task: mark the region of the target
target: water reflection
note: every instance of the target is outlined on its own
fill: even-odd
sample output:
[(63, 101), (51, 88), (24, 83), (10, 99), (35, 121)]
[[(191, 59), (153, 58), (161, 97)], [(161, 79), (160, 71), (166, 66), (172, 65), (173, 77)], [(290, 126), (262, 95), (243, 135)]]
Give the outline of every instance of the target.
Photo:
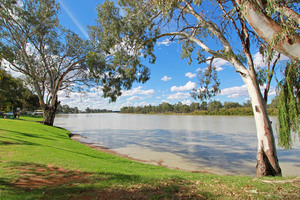
[[(255, 174), (256, 155), (256, 147), (257, 143), (254, 120), (250, 117), (218, 117), (196, 116), (177, 116), (155, 115), (138, 115), (116, 114), (79, 114), (77, 115), (59, 115), (56, 119), (55, 125), (66, 128), (72, 132), (78, 134), (85, 136), (84, 142), (93, 143), (113, 149), (120, 153), (124, 153), (142, 160), (160, 160), (170, 167), (177, 167), (182, 168), (180, 164), (185, 163), (184, 169), (189, 170), (204, 170), (219, 173), (230, 174), (235, 173), (253, 175)], [(299, 155), (299, 143), (297, 140), (295, 147), (292, 151), (279, 150), (278, 152), (281, 166), (285, 175), (300, 175), (300, 159), (295, 155)], [(173, 162), (168, 162), (169, 158)], [(178, 160), (177, 164), (174, 160)]]

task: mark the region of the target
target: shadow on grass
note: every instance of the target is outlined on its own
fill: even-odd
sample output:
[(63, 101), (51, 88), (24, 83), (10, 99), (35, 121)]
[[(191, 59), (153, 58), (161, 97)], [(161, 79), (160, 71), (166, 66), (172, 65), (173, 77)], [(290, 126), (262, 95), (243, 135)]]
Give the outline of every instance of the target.
[[(77, 154), (85, 156), (92, 158), (99, 159), (103, 159), (99, 153), (98, 156), (80, 152), (81, 151), (76, 151), (76, 149), (71, 150), (66, 148), (62, 148), (58, 146), (55, 146), (56, 143), (53, 143), (53, 145), (46, 145), (45, 143), (41, 142), (40, 143), (32, 142), (26, 140), (18, 139), (14, 137), (8, 137), (0, 135), (0, 145), (25, 145), (45, 147), (56, 149), (62, 151), (71, 152), (69, 153)], [(46, 138), (42, 138), (45, 140), (50, 140), (52, 139)], [(15, 133), (19, 133), (21, 134), (23, 133), (17, 132)], [(5, 129), (0, 129), (0, 130), (4, 130)], [(10, 131), (13, 132), (15, 131)], [(70, 138), (65, 138), (68, 139)], [(33, 135), (32, 137), (34, 137)]]
[[(41, 146), (40, 144), (31, 142), (24, 140), (14, 138), (2, 136), (0, 136), (0, 144), (3, 145), (30, 145)], [(3, 140), (3, 139), (7, 139), (8, 140)]]
[(7, 162), (7, 168), (16, 175), (14, 180), (10, 180), (7, 178), (0, 178), (0, 184), (3, 192), (7, 191), (12, 198), (22, 197), (26, 198), (51, 199), (205, 199), (214, 197), (213, 193), (205, 192), (201, 192), (192, 182), (178, 179), (158, 180), (146, 179), (140, 176), (117, 173), (105, 173), (85, 172), (68, 170), (51, 165), (44, 165), (32, 163), (18, 162)]
[(43, 139), (56, 141), (56, 140), (49, 137), (44, 137), (37, 134), (31, 134), (23, 132), (16, 131), (4, 129), (0, 129), (0, 131), (10, 132), (11, 133), (17, 135), (15, 134), (26, 137), (38, 138)]

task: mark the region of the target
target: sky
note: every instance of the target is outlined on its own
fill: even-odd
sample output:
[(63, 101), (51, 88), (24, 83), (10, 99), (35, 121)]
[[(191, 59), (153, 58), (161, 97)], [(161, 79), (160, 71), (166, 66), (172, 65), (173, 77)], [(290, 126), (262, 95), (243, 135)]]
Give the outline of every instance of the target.
[[(164, 38), (155, 45), (155, 52), (157, 59), (155, 64), (145, 64), (151, 69), (151, 77), (149, 81), (144, 84), (134, 84), (131, 90), (123, 92), (123, 95), (117, 99), (116, 103), (109, 103), (109, 99), (104, 99), (99, 88), (93, 88), (88, 92), (84, 94), (78, 93), (65, 94), (64, 92), (59, 92), (59, 99), (63, 105), (67, 104), (72, 107), (76, 106), (81, 110), (85, 110), (87, 107), (95, 109), (108, 109), (116, 111), (125, 106), (133, 106), (156, 105), (165, 102), (172, 104), (180, 102), (188, 105), (194, 102), (200, 102), (200, 100), (194, 100), (189, 93), (194, 89), (199, 87), (197, 76), (197, 72), (207, 66), (205, 63), (200, 65), (196, 62), (188, 66), (188, 60), (181, 60), (180, 55), (181, 49), (177, 42), (170, 42)], [(57, 0), (61, 5), (61, 9), (59, 17), (61, 25), (73, 31), (85, 39), (88, 39), (88, 26), (94, 25), (97, 17), (96, 6), (104, 1), (101, 0)], [(214, 64), (217, 68), (218, 74), (221, 84), (221, 93), (212, 99), (223, 103), (227, 101), (243, 103), (249, 100), (247, 89), (240, 76), (230, 64), (221, 59), (217, 59)], [(254, 55), (254, 60), (257, 65), (261, 65), (262, 59), (258, 51)], [(274, 84), (270, 92), (270, 100), (274, 97), (275, 93)]]

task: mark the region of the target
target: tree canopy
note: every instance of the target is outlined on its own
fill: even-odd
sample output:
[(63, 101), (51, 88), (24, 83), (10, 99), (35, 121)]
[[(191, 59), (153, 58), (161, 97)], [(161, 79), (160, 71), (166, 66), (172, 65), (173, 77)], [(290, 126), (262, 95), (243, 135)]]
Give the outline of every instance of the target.
[(19, 108), (23, 110), (28, 110), (32, 111), (38, 108), (39, 107), (39, 103), (37, 95), (34, 94), (26, 87), (21, 79), (13, 77), (4, 70), (0, 69), (1, 78), (0, 79), (0, 111), (12, 111), (16, 112), (18, 107)]

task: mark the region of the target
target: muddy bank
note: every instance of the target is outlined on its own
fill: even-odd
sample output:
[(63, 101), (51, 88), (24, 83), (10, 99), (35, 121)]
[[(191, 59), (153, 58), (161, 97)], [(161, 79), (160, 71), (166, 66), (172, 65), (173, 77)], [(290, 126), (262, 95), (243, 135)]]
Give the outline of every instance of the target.
[[(190, 164), (188, 165), (183, 162), (177, 166), (181, 159), (183, 158), (174, 158), (174, 155), (169, 155), (169, 153), (163, 153), (159, 152), (160, 156), (146, 150), (140, 149), (123, 148), (118, 149), (118, 152), (109, 148), (99, 145), (92, 143), (85, 142), (81, 139), (87, 139), (87, 137), (77, 134), (70, 134), (70, 138), (75, 141), (79, 142), (85, 145), (98, 151), (104, 152), (120, 157), (147, 164), (151, 164), (159, 166), (178, 170), (191, 172), (196, 173), (209, 173), (213, 174), (214, 173), (208, 170), (199, 170), (197, 166), (191, 166)], [(132, 155), (131, 151), (135, 152), (139, 152), (139, 154), (138, 155), (130, 156)], [(140, 156), (147, 157), (147, 159), (140, 158), (142, 157)], [(173, 161), (170, 161), (170, 157), (171, 159)]]

